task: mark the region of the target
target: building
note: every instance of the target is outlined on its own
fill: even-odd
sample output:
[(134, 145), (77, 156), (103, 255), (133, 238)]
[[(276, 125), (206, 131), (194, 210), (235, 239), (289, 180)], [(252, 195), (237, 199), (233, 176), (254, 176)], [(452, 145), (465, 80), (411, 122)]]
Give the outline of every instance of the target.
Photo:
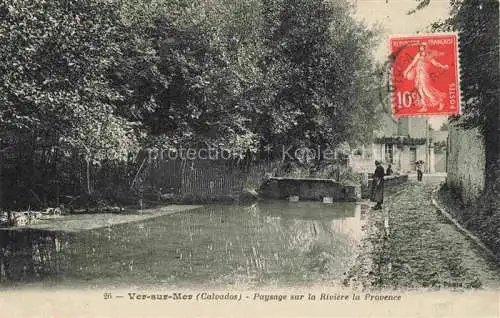
[(397, 171), (403, 173), (413, 173), (416, 169), (416, 162), (420, 160), (424, 161), (425, 172), (435, 173), (434, 160), (434, 147), (432, 141), (432, 132), (429, 130), (428, 119), (419, 117), (407, 117), (395, 118), (389, 114), (385, 113), (381, 115), (381, 128), (374, 132), (374, 144), (364, 148), (359, 152), (363, 154), (351, 157), (351, 165), (355, 171), (359, 171), (372, 172), (375, 160), (382, 161), (385, 167), (391, 164), (393, 171)]
[(448, 139), (448, 130), (431, 130), (432, 143), (434, 146), (434, 166), (435, 172), (447, 172), (447, 159), (448, 153), (447, 149)]

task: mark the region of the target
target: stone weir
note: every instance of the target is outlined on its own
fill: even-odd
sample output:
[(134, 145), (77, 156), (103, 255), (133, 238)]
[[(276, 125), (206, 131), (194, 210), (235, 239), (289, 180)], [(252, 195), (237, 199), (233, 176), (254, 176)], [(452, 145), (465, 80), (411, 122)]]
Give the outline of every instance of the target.
[(306, 178), (271, 177), (261, 186), (259, 192), (260, 196), (265, 199), (286, 199), (295, 197), (301, 200), (321, 200), (330, 199), (334, 201), (357, 201), (361, 199), (361, 185), (344, 185), (332, 179)]

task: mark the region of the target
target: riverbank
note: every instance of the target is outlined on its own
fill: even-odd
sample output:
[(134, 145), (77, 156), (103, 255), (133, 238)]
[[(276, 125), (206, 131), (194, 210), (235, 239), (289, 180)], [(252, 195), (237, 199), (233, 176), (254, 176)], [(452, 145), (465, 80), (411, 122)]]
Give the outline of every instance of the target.
[(436, 194), (436, 199), (441, 206), (445, 207), (447, 211), (458, 223), (477, 237), (496, 258), (500, 260), (500, 218), (499, 207), (494, 208), (495, 199), (486, 195), (477, 202), (467, 205), (463, 204), (459, 196), (451, 189), (442, 186)]
[(92, 230), (107, 227), (113, 225), (136, 222), (142, 221), (158, 217), (195, 209), (202, 207), (201, 205), (169, 205), (163, 207), (140, 210), (129, 211), (122, 213), (97, 213), (83, 214), (61, 215), (56, 215), (51, 218), (37, 220), (37, 222), (29, 225), (21, 226), (0, 228), (0, 231), (17, 231), (29, 229), (52, 231), (77, 232), (87, 230)]

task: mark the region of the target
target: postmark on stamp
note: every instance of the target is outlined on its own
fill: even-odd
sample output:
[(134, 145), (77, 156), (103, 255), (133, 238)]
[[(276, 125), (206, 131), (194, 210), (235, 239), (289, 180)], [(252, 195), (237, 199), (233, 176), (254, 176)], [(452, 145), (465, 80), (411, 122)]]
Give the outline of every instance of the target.
[(437, 34), (435, 35), (401, 36), (391, 36), (389, 42), (392, 59), (391, 83), (392, 87), (392, 101), (393, 115), (398, 116), (460, 115), (460, 101), (458, 55), (458, 42), (456, 34)]

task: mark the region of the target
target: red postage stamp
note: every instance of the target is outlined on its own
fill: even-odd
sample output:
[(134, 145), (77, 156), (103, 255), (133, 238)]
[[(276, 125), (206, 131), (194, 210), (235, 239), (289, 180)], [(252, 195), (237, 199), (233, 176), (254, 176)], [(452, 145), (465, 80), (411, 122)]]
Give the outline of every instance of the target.
[(399, 116), (455, 115), (460, 113), (460, 102), (457, 35), (453, 34), (445, 35), (404, 36), (394, 36), (390, 38), (390, 46), (392, 62), (392, 94), (393, 114)]

